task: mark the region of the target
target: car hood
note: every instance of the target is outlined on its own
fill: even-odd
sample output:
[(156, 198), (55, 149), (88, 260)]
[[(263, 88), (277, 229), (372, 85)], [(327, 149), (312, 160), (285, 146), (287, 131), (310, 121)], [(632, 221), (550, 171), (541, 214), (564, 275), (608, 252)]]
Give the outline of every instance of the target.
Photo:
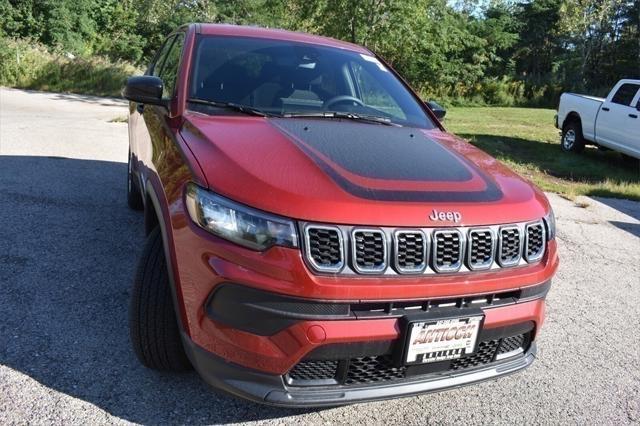
[[(242, 116), (210, 116), (197, 113), (187, 113), (180, 133), (194, 154), (212, 191), (241, 203), (266, 211), (297, 219), (332, 223), (389, 226), (434, 226), (491, 224), (535, 220), (547, 213), (548, 203), (540, 191), (489, 156), (463, 140), (437, 129), (429, 130), (364, 123), (345, 119), (269, 118)], [(447, 211), (460, 214), (446, 216)]]

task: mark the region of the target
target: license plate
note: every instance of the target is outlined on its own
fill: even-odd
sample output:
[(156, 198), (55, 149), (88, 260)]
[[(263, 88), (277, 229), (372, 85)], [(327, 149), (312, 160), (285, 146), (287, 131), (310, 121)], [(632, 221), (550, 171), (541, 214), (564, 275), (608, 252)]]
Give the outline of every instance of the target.
[(435, 320), (410, 322), (405, 359), (405, 364), (423, 364), (456, 359), (474, 352), (483, 317), (478, 316), (463, 318), (454, 318)]

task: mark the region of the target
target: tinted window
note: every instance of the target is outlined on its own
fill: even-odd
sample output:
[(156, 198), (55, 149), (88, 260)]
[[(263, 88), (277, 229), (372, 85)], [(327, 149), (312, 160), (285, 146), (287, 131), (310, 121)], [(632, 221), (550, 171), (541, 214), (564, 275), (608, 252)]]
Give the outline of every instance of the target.
[(174, 93), (177, 77), (182, 50), (184, 39), (184, 35), (179, 34), (176, 38), (168, 53), (167, 54), (161, 69), (159, 76), (163, 81), (164, 86), (163, 91), (163, 98), (171, 98)]
[(154, 76), (158, 76), (167, 53), (173, 41), (174, 37), (172, 36), (166, 40), (154, 59), (154, 61), (151, 65), (149, 69), (149, 74)]
[(403, 111), (394, 99), (385, 89), (381, 82), (372, 76), (370, 72), (359, 63), (351, 63), (352, 70), (359, 93), (359, 97), (365, 104), (402, 120), (406, 119)]
[[(241, 37), (200, 36), (196, 44), (189, 97), (207, 101), (228, 102), (250, 106), (273, 114), (336, 111), (385, 117), (398, 124), (426, 128), (434, 127), (418, 102), (394, 75), (373, 56), (336, 48), (286, 41)], [(218, 114), (231, 114), (230, 110), (219, 110)]]
[(634, 97), (640, 87), (639, 85), (631, 84), (623, 84), (618, 90), (612, 98), (612, 102), (615, 103), (630, 106), (632, 101)]

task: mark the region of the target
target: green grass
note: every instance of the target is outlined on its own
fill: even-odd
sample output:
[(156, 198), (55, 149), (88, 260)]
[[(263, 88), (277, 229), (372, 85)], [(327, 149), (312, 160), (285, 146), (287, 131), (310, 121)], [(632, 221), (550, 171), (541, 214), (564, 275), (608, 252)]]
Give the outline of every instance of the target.
[(601, 151), (588, 146), (582, 154), (565, 153), (561, 151), (559, 133), (553, 124), (555, 111), (548, 109), (516, 108), (455, 108), (449, 109), (445, 123), (448, 130), (464, 138), (501, 161), (517, 173), (529, 179), (546, 191), (555, 192), (570, 198), (580, 195), (589, 195), (640, 200), (640, 165), (624, 161), (620, 154), (610, 151)]

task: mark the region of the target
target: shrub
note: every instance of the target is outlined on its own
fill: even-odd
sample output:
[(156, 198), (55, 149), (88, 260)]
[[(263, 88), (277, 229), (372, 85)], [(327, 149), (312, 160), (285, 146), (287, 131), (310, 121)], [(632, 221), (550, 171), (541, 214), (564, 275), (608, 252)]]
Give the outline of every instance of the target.
[(88, 58), (68, 56), (58, 52), (51, 52), (41, 45), (25, 39), (10, 39), (0, 38), (0, 85), (29, 89), (88, 94), (102, 96), (119, 96), (126, 77), (141, 73), (139, 69), (128, 63), (120, 61), (112, 62), (102, 57), (94, 57)]

